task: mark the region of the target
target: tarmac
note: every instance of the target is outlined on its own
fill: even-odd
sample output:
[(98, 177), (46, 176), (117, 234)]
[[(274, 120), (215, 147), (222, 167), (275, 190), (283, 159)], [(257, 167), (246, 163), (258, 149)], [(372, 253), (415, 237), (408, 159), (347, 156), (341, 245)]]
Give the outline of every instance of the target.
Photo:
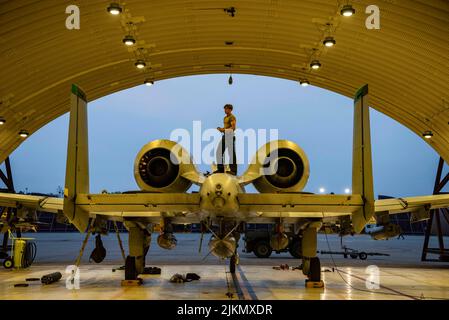
[[(207, 241), (210, 235), (205, 235), (202, 249), (199, 253), (200, 234), (177, 234), (178, 246), (172, 250), (159, 249), (154, 236), (145, 265), (161, 267), (161, 275), (142, 275), (143, 285), (134, 287), (122, 286), (121, 281), (124, 277), (124, 271), (116, 269), (124, 264), (116, 235), (112, 233), (102, 238), (104, 245), (108, 251), (105, 259), (100, 265), (88, 260), (94, 245), (95, 238), (91, 237), (84, 253), (79, 271), (79, 281), (70, 282), (72, 274), (68, 266), (74, 265), (80, 250), (84, 236), (78, 233), (34, 233), (23, 236), (35, 238), (37, 254), (33, 265), (26, 269), (0, 269), (0, 299), (55, 299), (60, 300), (81, 299), (85, 300), (134, 299), (172, 299), (176, 300), (193, 299), (229, 299), (252, 300), (284, 299), (337, 300), (349, 299), (364, 300), (396, 300), (449, 299), (449, 262), (420, 262), (424, 236), (407, 236), (403, 239), (376, 241), (365, 235), (343, 237), (343, 245), (360, 251), (384, 253), (390, 256), (370, 256), (365, 260), (346, 258), (338, 254), (319, 254), (325, 288), (305, 288), (305, 277), (300, 270), (291, 268), (300, 266), (300, 260), (291, 257), (289, 253), (273, 254), (270, 258), (260, 259), (252, 253), (241, 252), (244, 246), (241, 239), (239, 249), (240, 262), (235, 275), (229, 273), (228, 261), (221, 260), (208, 253)], [(318, 251), (342, 251), (339, 236), (319, 234)], [(202, 279), (183, 283), (173, 283), (168, 280), (176, 274), (197, 273)], [(43, 275), (60, 271), (62, 279), (46, 286), (39, 281), (25, 281), (30, 278), (40, 279)], [(121, 236), (126, 252), (127, 248), (127, 234), (122, 232)], [(288, 264), (289, 270), (275, 270), (282, 264)], [(436, 239), (431, 239), (431, 246), (437, 247)], [(15, 287), (14, 284), (29, 284), (24, 287)]]

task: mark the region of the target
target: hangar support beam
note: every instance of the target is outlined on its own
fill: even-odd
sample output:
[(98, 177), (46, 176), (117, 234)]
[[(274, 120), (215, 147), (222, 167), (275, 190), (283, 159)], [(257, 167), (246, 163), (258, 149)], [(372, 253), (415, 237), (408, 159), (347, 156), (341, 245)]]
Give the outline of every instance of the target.
[(13, 193), (15, 192), (13, 180), (12, 176), (12, 172), (10, 162), (9, 156), (8, 159), (7, 157), (4, 163), (5, 163), (6, 175), (0, 168), (0, 177), (6, 187), (6, 189), (0, 189), (3, 192), (8, 192)]
[[(444, 232), (442, 226), (442, 217), (449, 226), (449, 212), (448, 208), (444, 208), (440, 209), (435, 209), (431, 210), (429, 219), (427, 222), (425, 233), (424, 243), (422, 252), (421, 261), (449, 261), (449, 248), (445, 248), (443, 234), (444, 236)], [(441, 179), (444, 165), (444, 161), (442, 157), (440, 157), (436, 175), (433, 193), (434, 195), (439, 194), (443, 194), (447, 192), (442, 192), (442, 190), (446, 185), (449, 181), (449, 173), (446, 174), (443, 179)], [(435, 229), (436, 235), (438, 239), (438, 248), (429, 247), (430, 238), (434, 224), (435, 220)], [(429, 259), (427, 257), (428, 254), (439, 254), (439, 260)]]
[[(5, 167), (6, 175), (1, 168), (0, 171), (0, 178), (6, 187), (7, 188), (0, 188), (0, 192), (15, 193), (14, 183), (13, 180), (11, 166), (9, 157), (4, 161)], [(6, 231), (3, 236), (2, 245), (0, 249), (0, 252), (5, 253), (7, 252), (8, 248), (9, 233)], [(12, 213), (14, 215), (13, 209), (10, 208), (0, 207), (0, 216), (3, 216), (5, 209), (6, 211), (6, 218), (5, 216), (6, 221), (10, 221)]]

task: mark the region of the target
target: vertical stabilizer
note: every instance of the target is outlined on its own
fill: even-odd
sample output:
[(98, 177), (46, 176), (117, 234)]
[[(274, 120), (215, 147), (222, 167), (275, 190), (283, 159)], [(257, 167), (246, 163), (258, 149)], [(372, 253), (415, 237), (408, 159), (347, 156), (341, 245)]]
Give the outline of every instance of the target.
[(82, 193), (89, 193), (89, 171), (88, 148), (88, 130), (87, 101), (86, 96), (82, 90), (76, 85), (72, 85), (70, 103), (71, 101), (70, 115), (66, 169), (64, 196), (64, 213), (70, 221), (80, 232), (84, 232), (87, 227), (89, 218), (87, 213), (76, 206), (76, 195)]
[(352, 218), (353, 227), (355, 232), (360, 233), (374, 214), (374, 201), (373, 180), (372, 163), (371, 146), (370, 129), (368, 85), (365, 85), (357, 91), (354, 100), (354, 118), (353, 143), (352, 193), (361, 195), (364, 200), (364, 206), (359, 210), (353, 213)]

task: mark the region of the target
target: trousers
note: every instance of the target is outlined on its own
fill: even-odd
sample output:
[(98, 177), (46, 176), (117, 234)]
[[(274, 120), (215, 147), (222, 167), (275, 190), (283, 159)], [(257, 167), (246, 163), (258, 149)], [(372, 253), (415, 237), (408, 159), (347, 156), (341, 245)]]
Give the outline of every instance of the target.
[(237, 166), (235, 146), (235, 136), (230, 134), (223, 134), (222, 138), (217, 148), (217, 152), (216, 156), (217, 162), (217, 170), (224, 173), (224, 167), (226, 151), (227, 151), (230, 161), (229, 166), (230, 170), (233, 174), (237, 174)]

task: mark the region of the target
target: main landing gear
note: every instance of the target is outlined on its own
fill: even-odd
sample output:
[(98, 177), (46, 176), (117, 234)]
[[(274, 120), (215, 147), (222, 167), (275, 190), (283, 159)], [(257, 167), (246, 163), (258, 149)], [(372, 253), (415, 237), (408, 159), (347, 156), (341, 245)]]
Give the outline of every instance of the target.
[(129, 254), (126, 258), (125, 263), (125, 280), (122, 280), (122, 286), (134, 286), (139, 285), (143, 283), (142, 279), (137, 276), (144, 273), (145, 265), (145, 259), (148, 252), (151, 240), (151, 233), (140, 225), (136, 223), (132, 222), (127, 222), (127, 226), (129, 233)]
[(302, 268), (303, 274), (307, 276), (305, 283), (307, 288), (324, 288), (324, 283), (321, 277), (321, 266), (319, 258), (316, 256), (317, 250), (317, 231), (321, 226), (321, 222), (315, 221), (308, 224), (307, 228), (303, 230), (302, 237), (302, 262), (303, 260)]

